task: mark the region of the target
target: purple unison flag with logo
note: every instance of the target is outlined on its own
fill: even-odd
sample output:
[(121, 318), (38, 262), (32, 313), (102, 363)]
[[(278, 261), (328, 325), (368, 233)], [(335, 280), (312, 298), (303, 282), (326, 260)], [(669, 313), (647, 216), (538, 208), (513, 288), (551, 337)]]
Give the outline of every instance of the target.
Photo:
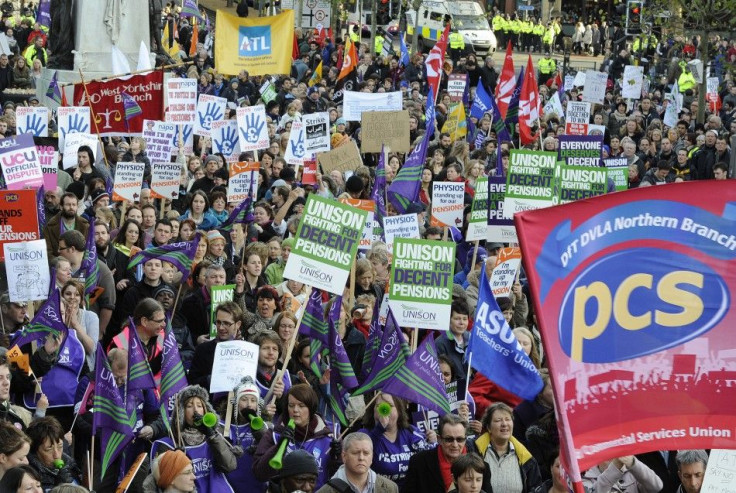
[(141, 342), (139, 337), (132, 317), (129, 317), (128, 344), (128, 373), (127, 388), (128, 392), (139, 389), (152, 389), (157, 387), (153, 376)]
[(60, 290), (54, 289), (30, 323), (14, 334), (11, 344), (11, 347), (16, 344), (20, 347), (43, 338), (50, 334), (63, 341), (66, 335), (68, 330), (63, 320), (60, 305)]
[(353, 395), (360, 395), (371, 390), (378, 388), (387, 380), (398, 371), (398, 369), (405, 365), (409, 354), (409, 348), (405, 341), (391, 309), (389, 306), (385, 328), (381, 334), (380, 341), (376, 348), (372, 363), (368, 375), (364, 380), (360, 388), (355, 391)]

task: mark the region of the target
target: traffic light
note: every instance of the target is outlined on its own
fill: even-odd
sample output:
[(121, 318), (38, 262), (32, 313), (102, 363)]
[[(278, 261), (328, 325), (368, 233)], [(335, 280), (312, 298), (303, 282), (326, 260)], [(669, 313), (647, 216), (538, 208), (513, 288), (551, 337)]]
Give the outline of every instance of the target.
[(627, 35), (631, 35), (640, 34), (642, 31), (642, 20), (643, 0), (628, 0), (627, 3), (626, 32)]

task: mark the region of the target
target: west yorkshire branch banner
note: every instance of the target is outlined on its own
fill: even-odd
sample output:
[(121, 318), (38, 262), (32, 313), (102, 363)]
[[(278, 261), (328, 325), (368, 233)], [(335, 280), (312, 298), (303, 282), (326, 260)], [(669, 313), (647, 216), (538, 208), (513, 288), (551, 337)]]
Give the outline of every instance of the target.
[(229, 14), (222, 10), (218, 10), (216, 15), (217, 35), (215, 43), (215, 56), (217, 72), (234, 76), (243, 70), (247, 70), (251, 76), (274, 74), (289, 74), (291, 69), (294, 28), (294, 10), (287, 10), (276, 16), (253, 18), (242, 18)]
[(731, 305), (736, 289), (736, 181), (691, 182), (619, 192), (555, 207), (517, 213), (515, 220), (552, 375), (561, 439), (565, 445), (568, 470), (579, 482), (580, 472), (610, 458), (656, 450), (736, 448), (736, 340), (733, 336), (736, 314)]

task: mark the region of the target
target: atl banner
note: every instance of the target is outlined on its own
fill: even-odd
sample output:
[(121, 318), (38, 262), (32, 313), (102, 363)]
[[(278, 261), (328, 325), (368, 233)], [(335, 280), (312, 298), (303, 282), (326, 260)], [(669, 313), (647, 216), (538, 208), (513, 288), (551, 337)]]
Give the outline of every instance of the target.
[(561, 436), (570, 473), (579, 481), (581, 472), (609, 458), (657, 450), (692, 449), (736, 449), (736, 339), (732, 336), (736, 317), (731, 305), (736, 285), (736, 182), (703, 181), (637, 189), (544, 209), (517, 213), (515, 220), (553, 380)]
[[(108, 136), (126, 134), (142, 134), (144, 120), (161, 120), (163, 115), (163, 72), (158, 70), (144, 75), (137, 75), (124, 79), (117, 78), (105, 81), (93, 81), (85, 84), (90, 98), (86, 96), (83, 84), (74, 84), (74, 103), (79, 106), (90, 106), (95, 116), (97, 127), (93, 123), (91, 129), (86, 132), (96, 133), (98, 128), (101, 136)], [(130, 119), (126, 125), (125, 112), (121, 95), (123, 91), (130, 95), (142, 109), (143, 113)]]

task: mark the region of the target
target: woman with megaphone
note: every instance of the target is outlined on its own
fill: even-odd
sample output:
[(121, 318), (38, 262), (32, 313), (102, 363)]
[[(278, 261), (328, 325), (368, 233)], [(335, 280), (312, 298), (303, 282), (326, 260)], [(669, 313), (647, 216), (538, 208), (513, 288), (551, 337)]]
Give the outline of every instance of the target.
[(335, 441), (329, 427), (317, 412), (319, 398), (313, 389), (307, 384), (297, 384), (290, 388), (285, 395), (285, 404), (284, 409), (273, 431), (265, 433), (258, 446), (254, 457), (253, 472), (258, 480), (267, 481), (277, 476), (283, 462), (283, 456), (297, 450), (305, 450), (314, 456), (317, 461), (319, 471), (314, 489), (315, 491), (325, 484), (340, 465), (339, 442)]
[(198, 385), (184, 387), (175, 397), (175, 405), (171, 422), (172, 433), (175, 443), (169, 436), (154, 442), (151, 453), (151, 460), (155, 459), (157, 455), (167, 450), (182, 449), (192, 462), (195, 476), (196, 489), (197, 493), (233, 493), (233, 489), (224, 475), (237, 467), (237, 457), (243, 452), (237, 447), (231, 446), (225, 439), (219, 426), (219, 418), (209, 401), (208, 391)]
[(232, 408), (232, 423), (230, 427), (230, 437), (233, 443), (241, 447), (245, 452), (238, 460), (238, 466), (234, 471), (227, 473), (227, 478), (236, 493), (256, 493), (265, 491), (267, 483), (256, 479), (253, 473), (253, 455), (264, 433), (269, 433), (272, 427), (261, 416), (263, 405), (258, 386), (250, 376), (245, 376), (233, 391), (234, 401)]

